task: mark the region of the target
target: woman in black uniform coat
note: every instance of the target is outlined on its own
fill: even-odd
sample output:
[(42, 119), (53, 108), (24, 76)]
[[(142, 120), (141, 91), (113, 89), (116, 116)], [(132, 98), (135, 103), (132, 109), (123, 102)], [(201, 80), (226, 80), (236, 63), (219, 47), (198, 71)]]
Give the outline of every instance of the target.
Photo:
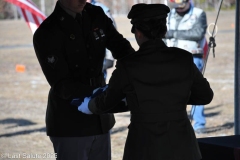
[(95, 114), (105, 113), (121, 102), (126, 97), (127, 104), (131, 113), (131, 122), (129, 126), (129, 131), (125, 146), (124, 155), (123, 160), (197, 160), (201, 159), (201, 155), (193, 129), (187, 115), (186, 110), (186, 105), (205, 105), (211, 102), (213, 97), (213, 92), (208, 82), (199, 71), (193, 62), (192, 54), (182, 49), (171, 47), (167, 47), (162, 40), (166, 32), (166, 19), (169, 8), (162, 4), (137, 4), (132, 7), (128, 17), (133, 25), (132, 30), (138, 43), (140, 48), (137, 52), (118, 61), (107, 88), (103, 93), (94, 98), (85, 98), (84, 102), (79, 106), (79, 110), (84, 112), (88, 109)]

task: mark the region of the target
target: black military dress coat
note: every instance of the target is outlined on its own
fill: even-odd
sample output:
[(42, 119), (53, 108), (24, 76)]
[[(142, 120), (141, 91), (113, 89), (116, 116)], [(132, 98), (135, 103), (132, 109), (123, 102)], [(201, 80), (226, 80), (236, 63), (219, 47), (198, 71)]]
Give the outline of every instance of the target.
[(126, 96), (127, 104), (131, 112), (131, 122), (129, 126), (129, 131), (125, 146), (124, 155), (123, 160), (197, 160), (201, 159), (201, 155), (193, 129), (187, 115), (186, 110), (187, 104), (202, 105), (210, 103), (213, 97), (213, 92), (208, 82), (199, 71), (193, 62), (192, 54), (182, 49), (171, 47), (167, 47), (162, 40), (151, 40), (142, 44), (139, 50), (135, 53), (117, 62), (116, 69), (113, 73), (109, 83), (108, 89), (100, 95), (89, 102), (89, 109), (94, 113), (98, 114), (107, 112), (115, 105), (119, 105)]
[(87, 3), (82, 13), (82, 18), (79, 22), (72, 16), (66, 13), (57, 2), (53, 12), (40, 26), (35, 33), (33, 40), (35, 52), (44, 74), (50, 86), (46, 116), (46, 125), (47, 135), (54, 136), (75, 137), (96, 135), (106, 133), (112, 128), (115, 122), (114, 116), (111, 114), (97, 115), (86, 115), (81, 113), (76, 106), (70, 104), (73, 98), (77, 98), (81, 99), (92, 94), (92, 92), (95, 88), (100, 87), (105, 84), (102, 72), (102, 66), (106, 47), (110, 50), (115, 58), (122, 57), (127, 54), (134, 51), (130, 44), (122, 35), (117, 32), (110, 19), (106, 16), (101, 8)]

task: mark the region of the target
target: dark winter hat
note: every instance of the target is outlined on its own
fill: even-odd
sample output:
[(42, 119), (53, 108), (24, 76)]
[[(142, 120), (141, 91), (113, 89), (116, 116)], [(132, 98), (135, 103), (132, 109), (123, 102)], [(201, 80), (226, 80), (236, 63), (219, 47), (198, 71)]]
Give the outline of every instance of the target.
[(132, 19), (131, 22), (132, 24), (137, 21), (146, 21), (152, 19), (159, 19), (166, 18), (168, 13), (170, 12), (170, 11), (169, 7), (163, 4), (150, 4), (138, 3), (140, 4), (133, 5), (128, 15), (128, 18), (131, 19)]
[(156, 36), (150, 32), (160, 32), (161, 30), (160, 31), (161, 27), (163, 30), (162, 29), (163, 33), (166, 28), (166, 18), (168, 14), (170, 11), (169, 7), (163, 4), (152, 4), (138, 3), (140, 4), (133, 5), (128, 15), (128, 18), (131, 19), (131, 23), (133, 26), (131, 30), (132, 33), (134, 33), (136, 28), (140, 30), (147, 36), (150, 38), (152, 38), (152, 36)]

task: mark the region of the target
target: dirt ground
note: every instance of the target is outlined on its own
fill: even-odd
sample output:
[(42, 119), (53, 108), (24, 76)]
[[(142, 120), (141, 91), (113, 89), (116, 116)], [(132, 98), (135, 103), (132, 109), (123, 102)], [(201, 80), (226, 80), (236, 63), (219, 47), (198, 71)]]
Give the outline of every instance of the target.
[[(49, 156), (44, 159), (52, 159), (53, 149), (50, 141), (45, 132), (45, 115), (48, 91), (49, 87), (37, 61), (32, 45), (32, 34), (23, 20), (6, 20), (0, 22), (0, 89), (0, 160), (11, 159), (37, 159), (33, 156)], [(235, 11), (221, 11), (218, 21), (218, 31), (216, 37), (215, 59), (211, 50), (208, 61), (205, 76), (209, 81), (215, 94), (213, 101), (205, 107), (207, 133), (203, 134), (196, 134), (197, 138), (234, 135), (234, 70), (235, 22)], [(129, 113), (116, 114), (116, 124), (112, 130), (111, 138), (112, 148), (112, 160), (121, 160), (129, 122)], [(124, 17), (115, 17), (118, 30), (131, 42), (135, 49), (138, 49), (133, 36), (130, 32), (130, 25), (129, 20)], [(207, 12), (208, 24), (215, 22), (217, 12)], [(21, 73), (16, 71), (16, 66), (20, 64), (25, 66), (25, 71)], [(109, 69), (109, 76), (113, 69)], [(189, 105), (188, 111), (192, 108)]]

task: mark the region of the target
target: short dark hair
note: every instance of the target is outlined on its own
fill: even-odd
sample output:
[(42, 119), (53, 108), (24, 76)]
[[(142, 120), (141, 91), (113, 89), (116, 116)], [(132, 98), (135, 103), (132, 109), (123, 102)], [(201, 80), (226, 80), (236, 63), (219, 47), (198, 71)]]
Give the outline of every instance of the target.
[(147, 38), (152, 39), (160, 38), (164, 38), (165, 35), (167, 31), (166, 20), (167, 19), (151, 19), (151, 20), (143, 22), (137, 22), (134, 24), (133, 25), (132, 30), (133, 34), (135, 29), (136, 28), (142, 32)]

